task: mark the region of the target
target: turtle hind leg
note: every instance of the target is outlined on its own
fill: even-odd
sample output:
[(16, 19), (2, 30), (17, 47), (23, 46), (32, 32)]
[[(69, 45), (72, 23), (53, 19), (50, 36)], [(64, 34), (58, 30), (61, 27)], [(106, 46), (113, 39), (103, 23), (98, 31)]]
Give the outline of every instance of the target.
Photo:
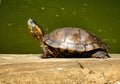
[(106, 51), (100, 50), (98, 51), (96, 51), (96, 52), (92, 54), (92, 58), (110, 58), (110, 57), (107, 53)]

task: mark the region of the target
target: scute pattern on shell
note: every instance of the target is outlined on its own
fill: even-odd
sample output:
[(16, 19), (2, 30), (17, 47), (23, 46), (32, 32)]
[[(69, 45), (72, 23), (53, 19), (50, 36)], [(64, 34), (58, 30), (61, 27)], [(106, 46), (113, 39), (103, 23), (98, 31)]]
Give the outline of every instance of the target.
[(107, 49), (107, 45), (103, 42), (97, 37), (93, 34), (85, 30), (79, 28), (75, 28), (69, 27), (67, 28), (60, 28), (55, 30), (49, 34), (44, 37), (45, 39), (45, 44), (50, 46), (54, 48), (64, 49), (71, 50), (79, 52), (90, 51), (90, 50), (99, 49), (99, 48), (102, 49)]

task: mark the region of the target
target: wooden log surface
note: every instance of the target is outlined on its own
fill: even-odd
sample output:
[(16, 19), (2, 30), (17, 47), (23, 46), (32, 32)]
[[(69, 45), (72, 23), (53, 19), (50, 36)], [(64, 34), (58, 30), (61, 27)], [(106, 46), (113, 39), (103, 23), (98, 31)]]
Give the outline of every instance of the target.
[(110, 54), (111, 58), (107, 59), (103, 59), (87, 58), (54, 58), (42, 59), (40, 58), (40, 54), (0, 54), (0, 84), (120, 84), (120, 54)]

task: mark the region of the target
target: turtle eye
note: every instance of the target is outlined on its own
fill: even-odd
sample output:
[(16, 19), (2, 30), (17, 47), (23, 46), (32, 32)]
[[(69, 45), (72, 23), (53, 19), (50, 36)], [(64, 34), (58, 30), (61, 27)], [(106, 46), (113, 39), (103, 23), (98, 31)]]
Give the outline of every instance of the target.
[(36, 26), (36, 22), (32, 19), (30, 18), (28, 21), (28, 25), (32, 25), (30, 26), (34, 27)]
[(33, 27), (37, 26), (36, 25), (33, 21), (30, 22), (32, 26)]

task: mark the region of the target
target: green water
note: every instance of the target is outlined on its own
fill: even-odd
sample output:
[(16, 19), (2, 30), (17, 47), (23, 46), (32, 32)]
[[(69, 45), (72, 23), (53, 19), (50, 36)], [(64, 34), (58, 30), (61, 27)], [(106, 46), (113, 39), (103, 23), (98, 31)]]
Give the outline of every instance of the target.
[(88, 30), (94, 33), (104, 41), (110, 46), (111, 50), (108, 51), (111, 53), (120, 53), (120, 26), (120, 0), (0, 0), (0, 53), (40, 53), (41, 49), (38, 42), (37, 41), (33, 39), (28, 30), (27, 25), (27, 20), (30, 18), (34, 18), (43, 28), (46, 34), (52, 31), (56, 28), (72, 26), (73, 27), (80, 27), (84, 29)]

